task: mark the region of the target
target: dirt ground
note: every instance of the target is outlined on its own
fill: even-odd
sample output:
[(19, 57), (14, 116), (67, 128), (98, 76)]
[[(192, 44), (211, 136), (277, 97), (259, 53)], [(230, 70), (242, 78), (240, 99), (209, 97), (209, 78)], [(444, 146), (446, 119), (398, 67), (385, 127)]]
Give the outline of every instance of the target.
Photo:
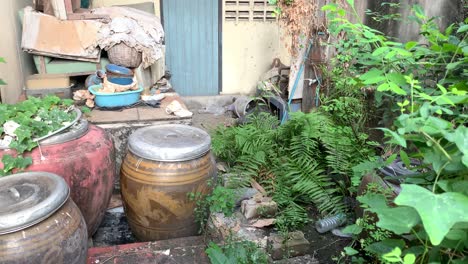
[(209, 133), (211, 133), (214, 129), (220, 125), (232, 125), (236, 123), (236, 118), (233, 118), (231, 112), (228, 112), (222, 115), (215, 115), (207, 113), (198, 113), (194, 112), (194, 114), (192, 117), (192, 125), (199, 128), (203, 129)]
[(312, 221), (307, 224), (302, 230), (306, 239), (310, 242), (310, 247), (308, 253), (309, 254), (318, 260), (320, 264), (330, 264), (337, 263), (331, 259), (334, 257), (338, 257), (345, 246), (351, 243), (351, 238), (344, 238), (333, 235), (331, 232), (328, 232), (321, 234), (317, 232), (314, 225), (315, 221), (319, 219), (319, 214), (313, 209), (309, 209), (309, 216)]

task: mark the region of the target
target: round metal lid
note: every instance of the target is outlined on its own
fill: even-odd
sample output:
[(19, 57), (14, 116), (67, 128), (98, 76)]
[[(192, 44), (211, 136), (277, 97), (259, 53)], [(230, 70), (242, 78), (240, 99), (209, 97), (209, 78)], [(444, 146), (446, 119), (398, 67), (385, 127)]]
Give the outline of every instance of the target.
[(85, 119), (80, 119), (72, 126), (66, 130), (60, 133), (40, 141), (40, 145), (51, 145), (64, 143), (73, 140), (77, 139), (81, 137), (85, 134), (87, 133), (89, 126), (88, 121)]
[(65, 203), (69, 196), (69, 188), (63, 178), (55, 174), (44, 172), (25, 172), (0, 178), (0, 235), (15, 232), (31, 226), (37, 224), (51, 215), (61, 207)]
[(158, 161), (182, 161), (194, 159), (204, 155), (210, 150), (211, 139), (208, 133), (200, 129), (191, 126), (176, 124), (169, 124), (165, 125), (161, 125), (145, 127), (137, 130), (129, 136), (128, 149), (136, 155), (146, 159)]

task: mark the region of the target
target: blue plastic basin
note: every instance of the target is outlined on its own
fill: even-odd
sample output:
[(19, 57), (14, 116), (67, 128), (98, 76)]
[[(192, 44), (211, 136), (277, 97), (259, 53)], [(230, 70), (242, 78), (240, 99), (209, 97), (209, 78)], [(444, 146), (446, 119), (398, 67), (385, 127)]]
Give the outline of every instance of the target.
[(133, 79), (132, 78), (118, 77), (111, 77), (113, 78), (108, 78), (108, 81), (115, 84), (122, 85), (129, 85), (133, 83)]
[(119, 107), (131, 105), (139, 101), (141, 92), (144, 90), (141, 86), (138, 90), (122, 92), (114, 93), (106, 93), (98, 92), (98, 90), (102, 88), (102, 83), (97, 85), (93, 85), (88, 88), (89, 92), (95, 95), (95, 102), (98, 107)]
[(121, 66), (113, 64), (109, 64), (106, 66), (106, 70), (109, 75), (118, 76), (128, 76), (130, 77), (134, 75), (132, 71), (128, 68)]

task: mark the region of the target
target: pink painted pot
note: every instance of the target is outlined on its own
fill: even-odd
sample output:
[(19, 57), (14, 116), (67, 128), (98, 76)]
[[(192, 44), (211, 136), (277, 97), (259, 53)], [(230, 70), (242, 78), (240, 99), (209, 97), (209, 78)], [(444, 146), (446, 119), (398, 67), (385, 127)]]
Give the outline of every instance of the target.
[[(62, 133), (47, 139), (41, 141), (40, 146), (44, 158), (42, 160), (39, 148), (35, 148), (33, 151), (23, 154), (23, 156), (32, 158), (33, 164), (26, 168), (26, 171), (42, 171), (54, 173), (64, 178), (67, 183), (70, 187), (72, 200), (76, 203), (86, 221), (89, 237), (97, 230), (103, 218), (112, 194), (115, 175), (115, 158), (114, 147), (111, 137), (102, 129), (93, 125), (88, 125), (87, 120), (80, 120), (78, 124)], [(15, 151), (7, 149), (8, 150), (0, 150), (0, 159), (5, 154), (15, 155)], [(0, 167), (4, 166), (0, 161)]]

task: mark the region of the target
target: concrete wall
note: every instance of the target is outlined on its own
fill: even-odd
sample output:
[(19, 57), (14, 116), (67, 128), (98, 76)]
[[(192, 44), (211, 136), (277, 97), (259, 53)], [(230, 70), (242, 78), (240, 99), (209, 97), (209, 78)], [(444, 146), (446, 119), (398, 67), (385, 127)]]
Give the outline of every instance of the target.
[(18, 11), (28, 5), (32, 5), (33, 0), (2, 0), (0, 3), (0, 31), (2, 35), (0, 43), (0, 57), (4, 57), (7, 63), (6, 64), (0, 63), (0, 78), (7, 82), (7, 86), (1, 86), (1, 97), (3, 103), (16, 103), (23, 90), (25, 79), (27, 76), (35, 72), (34, 64), (30, 55), (21, 50), (21, 43), (22, 27), (18, 15)]
[(290, 56), (286, 45), (289, 41), (281, 39), (285, 34), (281, 29), (278, 22), (239, 22), (239, 23), (228, 21), (223, 24), (223, 39), (222, 62), (222, 94), (254, 94), (257, 83), (263, 74), (270, 69), (274, 58), (279, 58), (286, 65), (290, 65)]
[[(462, 13), (463, 9), (461, 0), (401, 0), (378, 0), (367, 2), (367, 7), (360, 10), (363, 18), (365, 9), (370, 9), (385, 14), (398, 12), (400, 14), (403, 21), (388, 21), (381, 23), (375, 22), (369, 17), (365, 17), (365, 23), (391, 36), (398, 38), (400, 41), (405, 42), (419, 39), (419, 26), (414, 22), (408, 22), (408, 17), (412, 15), (411, 7), (416, 4), (421, 5), (427, 17), (437, 17), (436, 21), (442, 29), (446, 28), (448, 25), (464, 19)], [(387, 6), (382, 6), (381, 2), (391, 2), (396, 3), (401, 2), (400, 8), (398, 10), (392, 9)]]
[(246, 1), (230, 1), (222, 0), (222, 55), (222, 94), (251, 94), (255, 93), (256, 87), (262, 76), (266, 72), (271, 68), (272, 63), (275, 58), (279, 58), (284, 65), (290, 65), (291, 60), (290, 55), (288, 50), (291, 40), (280, 26), (280, 24), (272, 15), (274, 7), (267, 4), (269, 1), (256, 1), (252, 0)]

